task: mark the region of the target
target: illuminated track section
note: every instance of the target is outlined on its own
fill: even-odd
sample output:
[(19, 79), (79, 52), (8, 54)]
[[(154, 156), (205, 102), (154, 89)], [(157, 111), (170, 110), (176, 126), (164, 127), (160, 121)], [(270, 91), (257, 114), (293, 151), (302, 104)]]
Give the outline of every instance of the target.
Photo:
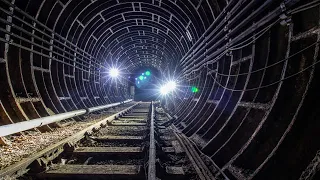
[[(320, 13), (318, 0), (177, 0), (51, 0), (0, 0), (0, 125), (8, 125), (82, 109), (120, 102), (132, 98), (127, 75), (141, 68), (150, 67), (157, 69), (161, 75), (169, 75), (177, 84), (175, 93), (169, 93), (163, 88), (162, 104), (173, 118), (172, 122), (175, 128), (201, 158), (210, 164), (212, 174), (215, 178), (244, 179), (320, 179), (318, 154), (320, 143), (314, 139), (319, 136), (320, 125), (318, 120), (319, 114), (319, 41)], [(80, 116), (57, 123), (53, 123), (34, 129), (40, 133), (51, 132), (69, 122), (81, 122), (85, 116)], [(9, 137), (1, 137), (1, 141), (4, 145)]]

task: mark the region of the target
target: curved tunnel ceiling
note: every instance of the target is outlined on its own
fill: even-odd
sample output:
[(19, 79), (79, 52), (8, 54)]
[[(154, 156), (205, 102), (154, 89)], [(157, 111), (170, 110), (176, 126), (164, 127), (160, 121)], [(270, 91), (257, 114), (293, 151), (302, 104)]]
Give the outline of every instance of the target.
[[(195, 2), (183, 1), (116, 1), (112, 0), (108, 1), (87, 1), (77, 1), (53, 2), (49, 3), (44, 1), (39, 8), (39, 17), (48, 17), (44, 22), (57, 33), (65, 37), (70, 41), (93, 56), (97, 61), (108, 62), (119, 62), (129, 69), (148, 64), (158, 68), (164, 68), (173, 62), (179, 61), (192, 45), (203, 33), (213, 21), (215, 16), (219, 13), (214, 14), (210, 7), (214, 7), (214, 3), (208, 4), (205, 0), (203, 5), (199, 5)], [(221, 4), (222, 9), (226, 2)]]
[[(191, 93), (187, 90), (180, 92), (175, 99), (170, 99), (164, 105), (176, 118), (174, 124), (180, 130), (212, 161), (231, 179), (310, 179), (319, 177), (318, 169), (320, 144), (317, 140), (320, 131), (319, 116), (319, 69), (318, 64), (320, 15), (319, 0), (283, 0), (141, 0), (137, 1), (123, 0), (0, 0), (0, 124), (10, 124), (82, 108), (86, 108), (125, 100), (131, 98), (127, 80), (122, 79), (115, 85), (111, 82), (106, 82), (105, 71), (110, 66), (118, 66), (127, 73), (134, 72), (142, 67), (153, 67), (163, 72), (173, 73), (181, 85), (188, 88), (194, 86), (199, 88), (199, 93)], [(56, 123), (39, 128), (40, 131), (49, 131), (60, 125)], [(215, 177), (221, 177), (221, 173), (216, 168)]]

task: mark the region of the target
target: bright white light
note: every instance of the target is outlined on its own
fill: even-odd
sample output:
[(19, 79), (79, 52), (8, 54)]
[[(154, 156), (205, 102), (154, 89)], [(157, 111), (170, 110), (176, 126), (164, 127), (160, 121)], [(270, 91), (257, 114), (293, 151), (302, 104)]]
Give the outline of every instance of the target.
[(160, 94), (162, 95), (166, 95), (174, 91), (175, 91), (175, 90), (177, 86), (176, 82), (172, 81), (170, 81), (161, 87), (160, 88)]
[(113, 69), (110, 69), (109, 74), (111, 77), (115, 78), (115, 77), (119, 76), (119, 70), (115, 68), (111, 68)]
[(165, 85), (161, 87), (160, 90), (161, 95), (166, 95), (170, 92), (167, 86)]
[(169, 89), (169, 91), (174, 91), (175, 90), (177, 85), (175, 84), (177, 83), (173, 81), (169, 81), (166, 85)]

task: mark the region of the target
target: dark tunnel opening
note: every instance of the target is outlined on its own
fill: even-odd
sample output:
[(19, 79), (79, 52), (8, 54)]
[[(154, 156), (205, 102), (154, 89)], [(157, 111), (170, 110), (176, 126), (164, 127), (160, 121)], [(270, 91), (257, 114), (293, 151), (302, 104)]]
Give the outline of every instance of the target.
[[(89, 116), (90, 108), (130, 101), (159, 101), (165, 111), (173, 117), (173, 126), (184, 135), (207, 161), (217, 165), (210, 169), (216, 179), (315, 179), (319, 177), (320, 158), (319, 154), (320, 144), (317, 140), (320, 132), (319, 78), (320, 0), (125, 0), (0, 0), (0, 126), (10, 125), (78, 110), (84, 111), (81, 115), (64, 119), (63, 121), (50, 123), (29, 128), (41, 133), (54, 132), (65, 123), (80, 123)], [(3, 145), (0, 150), (0, 173), (12, 163)], [(24, 134), (21, 130), (7, 135), (0, 135), (0, 144), (4, 144), (15, 136)]]
[(131, 91), (130, 94), (134, 96), (134, 100), (137, 101), (155, 101), (159, 100), (159, 92), (158, 87), (160, 86), (161, 82), (161, 74), (159, 70), (155, 68), (151, 67), (144, 66), (139, 68), (131, 73), (130, 76), (129, 86)]

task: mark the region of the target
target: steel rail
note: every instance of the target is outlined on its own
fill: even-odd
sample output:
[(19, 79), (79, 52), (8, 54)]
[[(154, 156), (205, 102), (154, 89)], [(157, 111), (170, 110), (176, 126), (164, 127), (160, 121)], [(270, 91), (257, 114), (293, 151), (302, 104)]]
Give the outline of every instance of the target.
[[(192, 163), (197, 173), (201, 180), (217, 180), (203, 161), (198, 153), (197, 153), (192, 145), (189, 141), (183, 134), (184, 133), (180, 132), (179, 131), (176, 127), (172, 126), (173, 131), (174, 129), (174, 134), (177, 139), (185, 151), (189, 159)], [(229, 180), (227, 177), (226, 180)]]
[(30, 170), (30, 165), (35, 161), (40, 159), (45, 156), (50, 157), (50, 154), (60, 149), (63, 149), (57, 153), (59, 154), (66, 150), (64, 149), (65, 145), (70, 144), (74, 144), (84, 138), (86, 134), (90, 134), (95, 130), (97, 130), (103, 127), (111, 121), (123, 114), (126, 113), (139, 104), (140, 103), (136, 103), (131, 106), (106, 118), (80, 131), (75, 134), (60, 141), (36, 153), (35, 153), (28, 157), (23, 159), (15, 164), (11, 165), (4, 169), (0, 170), (0, 179), (7, 177), (14, 177), (18, 176), (19, 177), (26, 173)]
[(21, 122), (17, 123), (0, 126), (0, 137), (6, 136), (34, 128), (39, 127), (46, 125), (63, 120), (90, 113), (108, 108), (114, 107), (119, 105), (133, 101), (132, 99), (128, 99), (128, 100), (120, 102), (105, 105), (84, 109), (76, 110), (68, 112), (40, 118), (35, 119)]
[[(212, 173), (211, 172), (203, 162), (203, 161), (199, 155), (199, 153), (203, 155), (204, 155), (198, 148), (196, 151), (197, 146), (187, 137), (179, 130), (173, 125), (170, 127), (174, 130), (174, 134), (185, 150), (190, 160), (193, 164), (197, 172), (197, 173), (200, 177), (200, 179), (207, 179), (205, 178), (214, 179), (212, 180), (216, 179)], [(229, 179), (226, 175), (215, 163), (216, 162), (211, 161), (212, 164), (224, 178), (228, 180)], [(172, 117), (169, 113), (165, 113), (165, 114), (168, 118), (172, 118)], [(202, 173), (203, 171), (203, 170), (207, 173)]]
[(150, 126), (150, 136), (149, 153), (148, 171), (148, 180), (155, 180), (156, 178), (156, 154), (155, 139), (154, 122), (154, 104), (152, 100), (151, 105), (151, 109)]

